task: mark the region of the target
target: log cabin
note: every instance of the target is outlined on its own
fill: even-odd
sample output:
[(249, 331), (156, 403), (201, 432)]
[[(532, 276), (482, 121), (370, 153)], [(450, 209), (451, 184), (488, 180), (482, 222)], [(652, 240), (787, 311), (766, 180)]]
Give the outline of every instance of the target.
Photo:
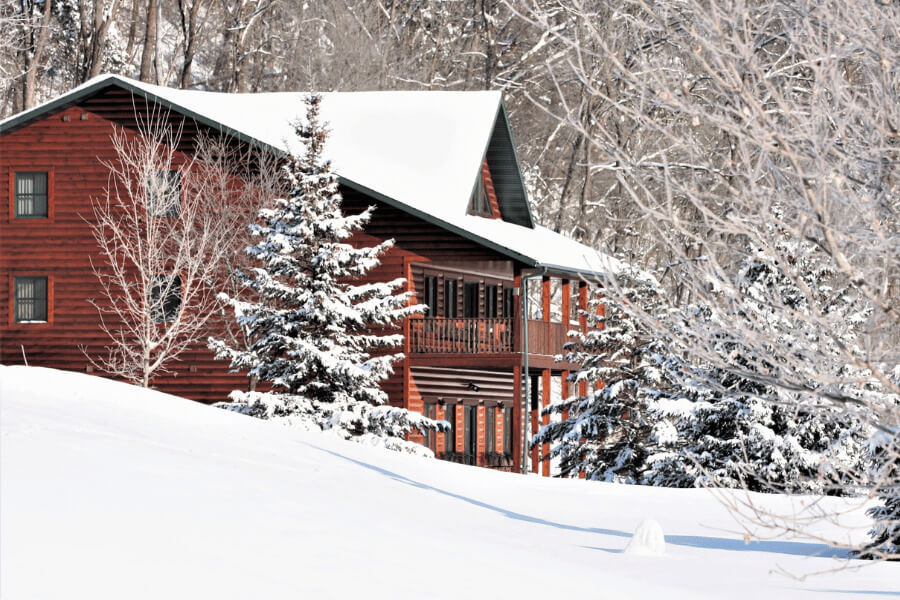
[[(325, 151), (339, 177), (346, 213), (375, 204), (375, 214), (356, 241), (369, 245), (391, 238), (396, 243), (369, 277), (385, 281), (403, 276), (415, 302), (427, 304), (427, 313), (403, 322), (404, 356), (383, 386), (392, 403), (451, 423), (454, 431), (417, 437), (441, 458), (491, 468), (549, 473), (549, 463), (538, 460), (541, 449), (527, 450), (527, 433), (538, 429), (540, 410), (554, 394), (569, 395), (568, 374), (574, 366), (554, 359), (562, 350), (568, 329), (586, 326), (578, 311), (587, 307), (588, 287), (600, 281), (610, 263), (594, 250), (534, 223), (505, 107), (500, 92), (409, 92), (323, 93), (322, 116), (330, 131)], [(102, 294), (91, 264), (98, 262), (98, 249), (90, 229), (92, 199), (102, 195), (109, 173), (104, 165), (115, 158), (110, 138), (114, 125), (137, 131), (138, 118), (164, 114), (184, 131), (177, 151), (191, 153), (191, 140), (206, 130), (272, 152), (292, 151), (293, 122), (304, 109), (302, 93), (227, 94), (165, 88), (105, 74), (45, 104), (0, 121), (0, 193), (5, 198), (0, 213), (0, 362), (94, 372), (88, 356), (109, 344), (99, 326), (98, 310), (87, 301)], [(223, 401), (232, 389), (246, 389), (246, 375), (233, 373), (200, 344), (182, 355), (169, 374), (152, 381), (157, 389), (207, 403)], [(528, 296), (541, 298), (529, 307)]]

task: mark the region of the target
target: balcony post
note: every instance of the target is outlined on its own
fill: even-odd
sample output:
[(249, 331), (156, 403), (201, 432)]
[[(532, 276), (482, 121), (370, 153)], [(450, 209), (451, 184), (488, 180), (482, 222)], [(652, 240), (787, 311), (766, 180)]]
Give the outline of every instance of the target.
[[(564, 331), (568, 332), (571, 320), (571, 284), (569, 279), (562, 279), (561, 284), (561, 308), (562, 320), (564, 327)], [(561, 396), (563, 400), (567, 399), (569, 395), (568, 377), (569, 375), (569, 370), (563, 370), (561, 374)], [(562, 412), (562, 419), (566, 421), (569, 417), (569, 412), (567, 409)]]
[[(579, 323), (582, 333), (587, 333), (587, 321), (588, 295), (588, 286), (587, 282), (581, 281), (579, 284), (579, 296), (578, 300), (579, 308)], [(587, 395), (587, 389), (586, 382), (580, 381), (578, 387), (578, 394), (583, 397)], [(579, 471), (579, 478), (585, 478), (585, 474), (584, 471)]]
[(524, 420), (525, 418), (525, 405), (523, 400), (522, 377), (522, 370), (521, 366), (517, 365), (513, 368), (514, 382), (514, 403), (512, 412), (513, 416), (511, 423), (504, 423), (504, 428), (510, 427), (514, 433), (512, 437), (513, 441), (513, 471), (517, 473), (523, 472), (522, 466), (523, 460), (522, 451), (524, 442), (525, 432)]

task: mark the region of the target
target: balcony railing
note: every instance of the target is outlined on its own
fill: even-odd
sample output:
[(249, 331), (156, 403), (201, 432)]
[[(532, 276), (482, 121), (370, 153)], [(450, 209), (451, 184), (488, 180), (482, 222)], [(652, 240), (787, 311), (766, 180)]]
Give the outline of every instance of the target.
[[(567, 333), (570, 328), (567, 324), (552, 322), (547, 322), (536, 320), (529, 320), (528, 325), (528, 332), (529, 354), (549, 355), (553, 356), (564, 353), (564, 345), (568, 341)], [(577, 325), (571, 327), (573, 329), (577, 329)]]
[(409, 333), (410, 351), (414, 353), (469, 353), (473, 354), (490, 353), (506, 353), (513, 352), (513, 324), (511, 318), (426, 318), (410, 320), (410, 329)]

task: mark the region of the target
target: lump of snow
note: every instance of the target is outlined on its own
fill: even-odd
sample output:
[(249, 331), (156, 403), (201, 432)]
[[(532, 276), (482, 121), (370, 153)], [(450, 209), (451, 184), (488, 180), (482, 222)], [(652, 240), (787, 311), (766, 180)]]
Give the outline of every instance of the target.
[(640, 523), (628, 544), (624, 550), (624, 554), (638, 556), (663, 556), (665, 552), (665, 541), (663, 531), (660, 524), (656, 521), (648, 518)]

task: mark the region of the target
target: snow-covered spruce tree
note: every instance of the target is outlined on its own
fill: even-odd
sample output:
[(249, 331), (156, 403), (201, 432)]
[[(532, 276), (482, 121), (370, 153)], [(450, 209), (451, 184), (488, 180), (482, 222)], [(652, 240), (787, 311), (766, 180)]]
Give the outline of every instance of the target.
[(873, 480), (875, 484), (875, 492), (880, 504), (869, 509), (867, 513), (875, 522), (870, 534), (872, 541), (858, 554), (863, 558), (900, 560), (900, 491), (896, 482), (900, 476), (900, 427), (895, 426), (889, 431), (879, 433), (869, 445), (874, 465)]
[(392, 239), (369, 248), (356, 248), (346, 241), (370, 219), (374, 206), (354, 216), (343, 215), (337, 177), (322, 154), (328, 131), (319, 123), (320, 97), (312, 94), (307, 101), (306, 123), (297, 123), (296, 133), (306, 152), (291, 158), (285, 170), (291, 194), (259, 212), (260, 223), (251, 226), (251, 232), (263, 239), (246, 250), (259, 265), (245, 279), (255, 299), (222, 298), (233, 306), (238, 323), (246, 329), (252, 341), (248, 350), (231, 347), (222, 340), (210, 339), (210, 346), (219, 358), (231, 360), (232, 370), (246, 369), (250, 376), (269, 384), (271, 392), (233, 391), (231, 407), (261, 418), (276, 418), (308, 428), (331, 431), (342, 437), (416, 453), (429, 454), (429, 450), (404, 438), (413, 429), (439, 429), (440, 423), (403, 409), (386, 406), (387, 396), (378, 384), (392, 373), (392, 364), (403, 356), (388, 350), (401, 344), (403, 335), (378, 333), (380, 329), (395, 327), (402, 319), (422, 311), (422, 305), (409, 306), (409, 293), (394, 293), (404, 279), (381, 283), (353, 283), (357, 279), (379, 264), (379, 257), (393, 245)]
[[(651, 418), (650, 406), (656, 402), (665, 384), (663, 374), (671, 367), (659, 341), (640, 322), (627, 317), (628, 306), (636, 303), (649, 310), (659, 303), (655, 282), (644, 274), (627, 268), (615, 276), (619, 285), (615, 297), (593, 297), (585, 314), (589, 327), (588, 332), (570, 331), (564, 359), (581, 366), (569, 379), (577, 394), (546, 406), (543, 413), (560, 415), (560, 419), (543, 427), (533, 440), (532, 445), (550, 444), (550, 454), (543, 458), (560, 457), (560, 476), (571, 477), (583, 472), (588, 479), (634, 483), (640, 481), (650, 449), (673, 442), (671, 426)], [(579, 395), (577, 391), (583, 384), (587, 394)], [(598, 315), (601, 304), (605, 309)]]
[[(690, 307), (682, 311), (685, 329), (718, 337), (717, 351), (728, 368), (709, 366), (695, 367), (673, 374), (680, 379), (676, 387), (694, 394), (693, 402), (668, 410), (665, 401), (657, 407), (674, 423), (683, 446), (679, 454), (665, 453), (649, 457), (646, 483), (680, 487), (709, 484), (753, 490), (835, 494), (851, 493), (861, 486), (866, 460), (864, 445), (872, 430), (856, 411), (822, 402), (815, 395), (768, 384), (767, 377), (784, 378), (779, 371), (792, 368), (793, 362), (772, 360), (725, 334), (718, 314), (706, 307)], [(845, 288), (832, 288), (835, 277), (813, 244), (784, 237), (780, 245), (781, 263), (758, 249), (750, 248), (733, 284), (740, 299), (732, 309), (747, 319), (746, 328), (765, 327), (764, 335), (791, 349), (797, 362), (814, 355), (831, 357), (827, 364), (819, 358), (820, 373), (836, 378), (847, 366), (840, 360), (838, 343), (844, 352), (855, 344), (855, 328), (867, 317), (865, 307)], [(833, 335), (826, 337), (806, 318), (814, 312), (816, 321), (828, 320)], [(810, 389), (822, 385), (824, 381), (809, 382)]]

